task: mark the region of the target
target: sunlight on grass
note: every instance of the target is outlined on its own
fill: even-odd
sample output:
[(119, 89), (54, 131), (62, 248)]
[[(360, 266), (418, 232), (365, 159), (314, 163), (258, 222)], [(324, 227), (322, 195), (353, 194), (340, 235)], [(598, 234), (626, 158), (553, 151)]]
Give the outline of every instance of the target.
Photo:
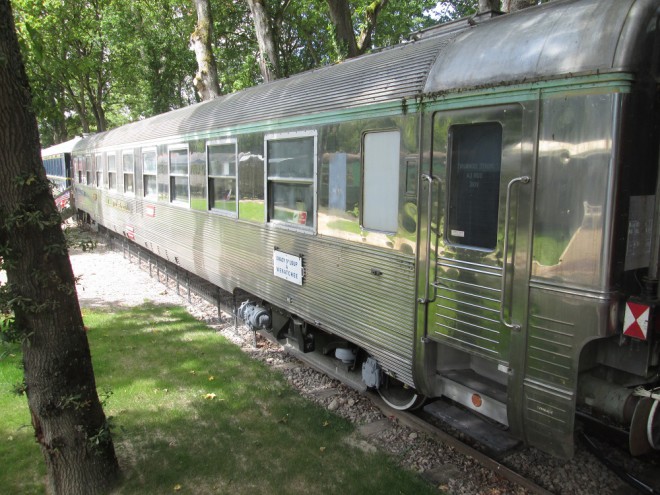
[[(192, 318), (182, 308), (146, 305), (113, 314), (87, 311), (85, 316), (100, 396), (108, 395), (105, 408), (114, 425), (114, 442), (125, 479), (117, 494), (205, 493), (258, 494), (357, 493), (420, 494), (437, 492), (412, 473), (399, 469), (390, 459), (379, 453), (366, 453), (350, 445), (346, 439), (354, 432), (351, 424), (304, 399), (287, 385), (282, 376), (244, 354), (236, 347)], [(25, 397), (10, 392), (21, 379), (19, 348), (3, 346), (0, 361), (0, 457), (3, 461), (0, 477), (0, 487), (7, 493), (42, 493), (43, 462), (31, 429)]]

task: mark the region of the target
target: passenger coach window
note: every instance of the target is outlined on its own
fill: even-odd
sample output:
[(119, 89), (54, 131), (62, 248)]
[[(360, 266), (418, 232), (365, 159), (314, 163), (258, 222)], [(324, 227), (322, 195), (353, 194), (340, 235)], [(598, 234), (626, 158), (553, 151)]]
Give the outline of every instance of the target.
[(132, 151), (128, 152), (124, 152), (122, 155), (122, 166), (124, 182), (124, 193), (129, 194), (134, 194), (135, 191), (134, 186), (134, 156)]
[(268, 220), (308, 227), (314, 227), (315, 211), (314, 196), (314, 182), (316, 166), (316, 141), (315, 134), (307, 133), (294, 133), (286, 135), (266, 136), (267, 148), (267, 170)]
[(108, 184), (108, 189), (115, 191), (117, 190), (117, 174), (116, 155), (113, 153), (107, 155)]
[(96, 166), (95, 170), (96, 176), (96, 186), (99, 188), (103, 187), (103, 158), (102, 154), (97, 154), (95, 158), (96, 160)]
[(143, 189), (143, 196), (148, 199), (156, 200), (158, 195), (157, 178), (157, 155), (155, 149), (146, 149), (142, 151)]
[(188, 147), (183, 148), (170, 148), (169, 153), (170, 198), (170, 202), (189, 205), (189, 168)]
[(208, 143), (207, 148), (208, 180), (208, 209), (226, 213), (236, 217), (237, 209), (237, 183), (236, 174), (237, 168), (236, 164), (237, 160), (237, 156), (236, 141), (231, 142), (213, 143)]
[(365, 133), (363, 140), (363, 194), (362, 227), (365, 229), (386, 232), (396, 232), (398, 228), (400, 148), (400, 135), (399, 131)]
[(449, 185), (447, 238), (451, 243), (490, 250), (494, 250), (497, 244), (497, 231), (499, 206), (502, 145), (502, 126), (496, 122), (452, 126), (449, 130)]
[(93, 168), (92, 157), (88, 155), (85, 158), (86, 185), (91, 186), (95, 185), (94, 184)]

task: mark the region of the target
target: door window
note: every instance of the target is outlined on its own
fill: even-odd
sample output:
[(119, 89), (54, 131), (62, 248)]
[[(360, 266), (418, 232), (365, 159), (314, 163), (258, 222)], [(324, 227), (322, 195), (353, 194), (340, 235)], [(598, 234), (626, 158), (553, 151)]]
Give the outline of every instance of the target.
[(494, 251), (497, 244), (497, 236), (502, 148), (502, 125), (496, 121), (486, 123), (453, 125), (449, 130), (449, 183), (447, 240), (454, 244)]

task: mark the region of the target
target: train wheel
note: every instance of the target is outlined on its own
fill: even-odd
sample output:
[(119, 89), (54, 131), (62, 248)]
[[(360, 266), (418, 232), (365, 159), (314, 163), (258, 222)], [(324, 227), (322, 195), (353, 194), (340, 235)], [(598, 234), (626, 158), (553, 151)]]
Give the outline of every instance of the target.
[(648, 441), (651, 447), (656, 450), (660, 450), (660, 399), (655, 399), (652, 406), (650, 411), (649, 416), (647, 423), (647, 433)]
[(420, 408), (426, 400), (425, 396), (418, 394), (416, 390), (391, 377), (384, 375), (384, 381), (378, 389), (378, 393), (385, 403), (397, 410), (414, 410)]

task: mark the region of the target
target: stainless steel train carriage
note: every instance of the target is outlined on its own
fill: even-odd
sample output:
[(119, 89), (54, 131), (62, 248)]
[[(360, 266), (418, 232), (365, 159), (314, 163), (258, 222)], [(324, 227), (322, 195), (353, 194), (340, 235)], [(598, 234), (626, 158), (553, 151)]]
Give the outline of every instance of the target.
[(658, 169), (660, 39), (657, 34), (660, 0), (559, 0), (508, 15), (485, 14), (416, 33), (408, 43), (164, 114), (82, 139), (73, 150), (77, 204), (92, 220), (217, 285), (243, 302), (238, 312), (255, 328), (265, 328), (335, 371), (354, 378), (355, 385), (374, 387), (396, 408), (411, 408), (430, 398), (432, 410), (444, 414), (469, 411), (521, 441), (560, 456), (572, 456), (577, 414), (629, 430), (631, 449), (637, 453), (660, 447), (660, 329), (656, 315), (660, 221)]

